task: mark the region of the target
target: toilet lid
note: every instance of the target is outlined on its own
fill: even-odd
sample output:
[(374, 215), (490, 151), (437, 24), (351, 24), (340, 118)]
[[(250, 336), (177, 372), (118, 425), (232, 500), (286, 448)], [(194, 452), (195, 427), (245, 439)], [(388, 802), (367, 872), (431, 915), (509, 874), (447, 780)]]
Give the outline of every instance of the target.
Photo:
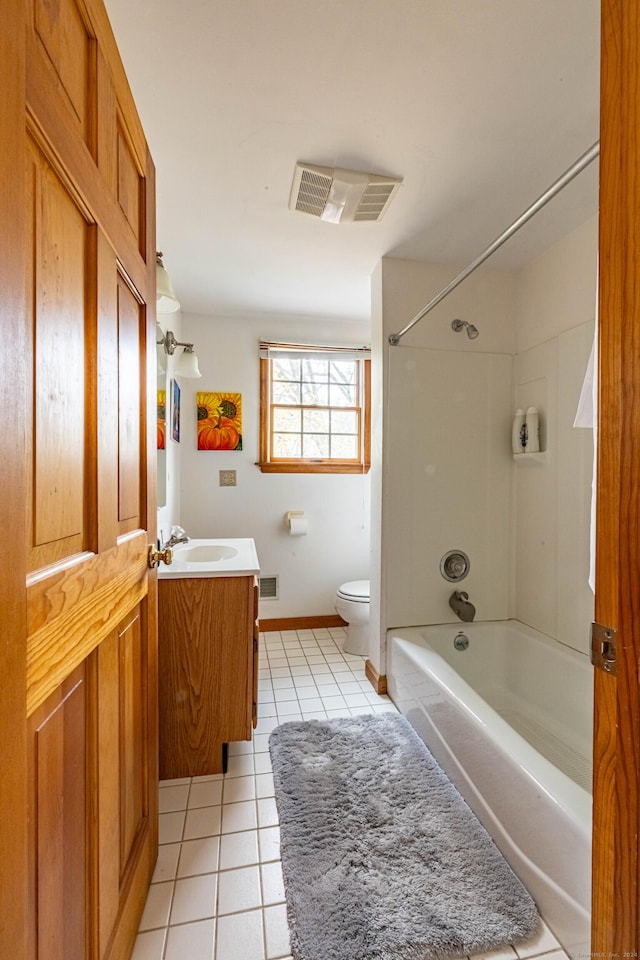
[(338, 591), (339, 595), (351, 600), (358, 602), (369, 602), (370, 598), (370, 580), (360, 580), (345, 583), (341, 585)]

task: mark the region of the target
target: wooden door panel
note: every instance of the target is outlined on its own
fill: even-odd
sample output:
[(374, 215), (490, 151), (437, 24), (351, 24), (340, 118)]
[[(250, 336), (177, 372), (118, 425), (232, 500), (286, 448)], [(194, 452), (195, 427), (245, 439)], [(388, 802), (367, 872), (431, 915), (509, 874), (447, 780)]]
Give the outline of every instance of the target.
[(120, 881), (128, 871), (138, 838), (144, 827), (148, 816), (147, 777), (147, 744), (146, 740), (148, 695), (145, 677), (146, 658), (143, 646), (143, 633), (141, 623), (141, 612), (138, 608), (132, 617), (118, 630), (119, 662), (119, 691), (120, 829)]
[(67, 102), (78, 127), (81, 138), (87, 143), (91, 142), (95, 116), (95, 64), (96, 46), (93, 33), (78, 5), (68, 0), (49, 0), (45, 3), (36, 1), (31, 3), (31, 13), (34, 33), (39, 42), (38, 50), (50, 69), (53, 83)]
[(118, 451), (119, 479), (119, 507), (118, 512), (119, 532), (123, 534), (140, 526), (140, 486), (142, 465), (141, 460), (141, 437), (146, 411), (141, 406), (141, 378), (142, 366), (141, 351), (144, 347), (145, 313), (139, 301), (123, 279), (118, 278), (118, 372), (119, 447)]
[[(101, 787), (98, 803), (95, 871), (99, 894), (100, 910), (95, 922), (98, 938), (96, 956), (120, 958), (121, 942), (133, 936), (137, 919), (146, 894), (146, 879), (153, 865), (157, 807), (155, 792), (154, 761), (150, 764), (150, 743), (154, 743), (155, 715), (155, 662), (146, 645), (147, 601), (137, 606), (96, 650), (96, 754), (97, 774)], [(123, 903), (128, 901), (123, 930), (113, 939), (113, 930)]]
[(86, 521), (91, 458), (86, 446), (89, 427), (85, 359), (86, 341), (91, 339), (90, 319), (87, 315), (87, 304), (91, 302), (91, 280), (93, 272), (87, 262), (92, 228), (43, 154), (30, 140), (27, 165), (28, 259), (27, 307), (32, 335), (32, 419), (28, 433), (31, 493), (27, 503), (27, 519), (30, 554), (29, 569), (33, 570), (88, 549), (94, 539)]
[(137, 158), (135, 149), (129, 137), (120, 114), (118, 114), (117, 131), (117, 190), (118, 202), (140, 251), (144, 251), (146, 221), (144, 171)]
[(32, 830), (32, 860), (35, 870), (32, 880), (32, 934), (33, 956), (40, 960), (85, 960), (88, 930), (86, 897), (87, 845), (86, 693), (83, 667), (73, 673), (30, 719), (30, 766), (33, 776), (30, 803)]

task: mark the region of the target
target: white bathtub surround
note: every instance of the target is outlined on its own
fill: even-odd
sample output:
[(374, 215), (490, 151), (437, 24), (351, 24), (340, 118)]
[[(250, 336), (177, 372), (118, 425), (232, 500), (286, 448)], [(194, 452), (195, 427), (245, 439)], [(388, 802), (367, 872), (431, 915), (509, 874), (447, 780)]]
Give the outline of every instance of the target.
[[(587, 789), (590, 782), (592, 672), (586, 659), (515, 621), (496, 623), (474, 623), (391, 630), (388, 636), (388, 682), (391, 698), (413, 724), (530, 891), (548, 923), (568, 953), (588, 951), (590, 928), (591, 799)], [(470, 640), (467, 650), (457, 650), (453, 640), (462, 632)]]

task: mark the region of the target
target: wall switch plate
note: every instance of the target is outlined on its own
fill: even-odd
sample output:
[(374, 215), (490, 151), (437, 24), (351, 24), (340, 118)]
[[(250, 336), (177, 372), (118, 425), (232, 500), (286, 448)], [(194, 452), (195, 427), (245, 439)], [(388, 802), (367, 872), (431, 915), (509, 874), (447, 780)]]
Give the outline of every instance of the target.
[(236, 486), (236, 470), (219, 470), (219, 486)]

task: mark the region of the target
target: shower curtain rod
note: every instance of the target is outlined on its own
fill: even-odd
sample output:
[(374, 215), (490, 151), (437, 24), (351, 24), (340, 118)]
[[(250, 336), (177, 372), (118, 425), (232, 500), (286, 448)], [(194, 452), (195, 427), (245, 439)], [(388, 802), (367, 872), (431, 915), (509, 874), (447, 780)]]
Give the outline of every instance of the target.
[(483, 263), (544, 206), (555, 196), (599, 155), (599, 141), (597, 141), (569, 168), (529, 207), (477, 257), (445, 287), (435, 296), (426, 305), (399, 333), (389, 334), (388, 341), (390, 345), (395, 346), (405, 334)]

